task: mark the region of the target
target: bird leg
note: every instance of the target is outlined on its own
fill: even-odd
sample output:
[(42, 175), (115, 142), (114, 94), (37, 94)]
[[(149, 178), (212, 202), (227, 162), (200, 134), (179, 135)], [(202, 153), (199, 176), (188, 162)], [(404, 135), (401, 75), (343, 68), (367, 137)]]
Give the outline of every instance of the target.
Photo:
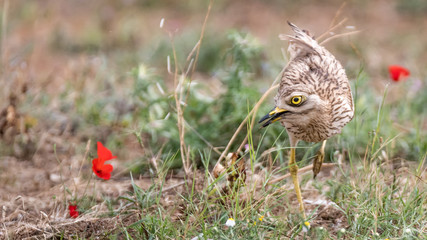
[(316, 178), (317, 174), (320, 172), (321, 168), (322, 165), (324, 160), (324, 155), (325, 151), (326, 140), (324, 140), (317, 154), (315, 160), (314, 158), (313, 167), (313, 178)]
[(302, 214), (304, 219), (306, 219), (305, 211), (300, 188), (298, 177), (298, 167), (296, 163), (295, 156), (295, 146), (291, 146), (290, 152), (289, 165), (290, 174), (291, 174), (295, 190), (298, 202), (299, 202), (300, 210), (300, 211)]

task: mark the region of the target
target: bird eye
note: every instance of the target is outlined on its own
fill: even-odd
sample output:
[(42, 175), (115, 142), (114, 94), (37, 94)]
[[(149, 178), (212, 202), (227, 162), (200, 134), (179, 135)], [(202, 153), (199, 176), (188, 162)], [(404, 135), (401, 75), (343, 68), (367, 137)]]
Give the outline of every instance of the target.
[(303, 97), (301, 96), (294, 96), (296, 97), (292, 97), (291, 102), (292, 105), (298, 105), (302, 103), (303, 99)]

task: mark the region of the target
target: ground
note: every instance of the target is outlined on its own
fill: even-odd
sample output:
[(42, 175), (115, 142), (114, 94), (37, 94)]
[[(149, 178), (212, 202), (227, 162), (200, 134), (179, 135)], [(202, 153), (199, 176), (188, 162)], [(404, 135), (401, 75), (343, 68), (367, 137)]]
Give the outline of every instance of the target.
[[(178, 130), (176, 121), (157, 132), (162, 123), (154, 120), (167, 118), (167, 111), (175, 116), (176, 106), (160, 101), (172, 99), (175, 85), (173, 74), (168, 74), (168, 57), (173, 72), (175, 66), (172, 51), (172, 39), (176, 46), (179, 71), (188, 67), (186, 59), (199, 39), (208, 8), (208, 2), (190, 1), (186, 3), (124, 0), (94, 1), (12, 1), (4, 0), (1, 4), (1, 80), (4, 88), (0, 91), (0, 195), (1, 216), (0, 239), (114, 238), (190, 239), (203, 232), (216, 239), (247, 236), (255, 236), (261, 239), (277, 236), (284, 238), (365, 238), (416, 239), (426, 236), (426, 156), (427, 120), (423, 103), (426, 86), (427, 34), (424, 29), (427, 24), (427, 5), (421, 1), (350, 1), (343, 5), (340, 1), (271, 1), (214, 1), (207, 21), (196, 72), (192, 75), (195, 87), (191, 93), (199, 104), (216, 105), (215, 99), (227, 97), (228, 81), (234, 66), (243, 72), (247, 70), (234, 52), (227, 56), (230, 41), (248, 33), (256, 40), (244, 42), (243, 54), (249, 58), (248, 65), (257, 65), (244, 78), (243, 86), (257, 89), (256, 94), (248, 91), (255, 103), (271, 84), (284, 63), (282, 50), (288, 45), (276, 37), (281, 33), (290, 33), (285, 21), (291, 21), (319, 36), (329, 28), (332, 22), (348, 18), (336, 33), (357, 30), (361, 32), (329, 41), (325, 46), (343, 63), (353, 87), (359, 113), (344, 133), (328, 142), (329, 162), (333, 163), (312, 180), (311, 170), (300, 176), (307, 211), (310, 215), (311, 233), (303, 232), (292, 185), (287, 179), (268, 186), (267, 181), (286, 174), (287, 139), (282, 134), (278, 145), (274, 139), (283, 130), (278, 127), (268, 132), (263, 146), (261, 129), (253, 128), (254, 139), (249, 138), (249, 144), (256, 149), (245, 154), (246, 186), (225, 196), (210, 173), (226, 144), (247, 113), (248, 106), (244, 105), (239, 118), (224, 122), (223, 134), (205, 130), (213, 126), (205, 112), (189, 104), (186, 121), (208, 127), (194, 130), (202, 135), (203, 140), (188, 134), (189, 143), (193, 168), (188, 175), (180, 165), (179, 140), (171, 138)], [(118, 158), (112, 161), (114, 168), (112, 179), (105, 181), (93, 176), (91, 160), (97, 156), (96, 141), (104, 142)], [(411, 68), (411, 78), (401, 85), (389, 84), (387, 65), (400, 64)], [(308, 165), (318, 145), (305, 144), (298, 151), (302, 167)], [(143, 88), (150, 84), (143, 81), (147, 76), (164, 83), (137, 93), (140, 79)], [(234, 232), (223, 226), (228, 216), (233, 216), (239, 225)], [(68, 205), (78, 203), (80, 216), (75, 219), (69, 216)], [(383, 113), (380, 107), (386, 88), (388, 92)], [(263, 111), (271, 108), (271, 98), (263, 103)], [(160, 98), (162, 86), (169, 95)], [(198, 148), (207, 141), (214, 146)], [(261, 215), (266, 217), (263, 221), (253, 224)], [(231, 28), (243, 35), (232, 35)]]

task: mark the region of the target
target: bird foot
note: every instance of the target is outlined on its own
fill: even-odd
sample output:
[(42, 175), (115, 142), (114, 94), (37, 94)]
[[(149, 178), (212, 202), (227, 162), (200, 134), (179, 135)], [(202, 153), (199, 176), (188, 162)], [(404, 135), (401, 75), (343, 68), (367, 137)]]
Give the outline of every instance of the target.
[(326, 141), (327, 140), (324, 140), (321, 147), (320, 148), (313, 162), (313, 178), (317, 178), (316, 177), (320, 171), (324, 160), (324, 152)]

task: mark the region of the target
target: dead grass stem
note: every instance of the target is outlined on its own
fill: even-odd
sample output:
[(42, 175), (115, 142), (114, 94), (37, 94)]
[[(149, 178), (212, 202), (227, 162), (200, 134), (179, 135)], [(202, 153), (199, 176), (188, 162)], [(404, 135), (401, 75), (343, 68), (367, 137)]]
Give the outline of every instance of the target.
[[(174, 95), (175, 103), (177, 114), (177, 124), (179, 133), (180, 147), (180, 152), (183, 166), (186, 177), (190, 177), (192, 171), (191, 170), (190, 152), (191, 152), (190, 146), (186, 146), (185, 139), (185, 128), (186, 122), (184, 118), (184, 113), (187, 101), (189, 97), (192, 79), (192, 76), (194, 72), (196, 67), (202, 41), (204, 36), (205, 30), (212, 6), (213, 2), (214, 1), (210, 0), (205, 18), (202, 27), (201, 33), (199, 39), (190, 53), (187, 58), (185, 66), (188, 65), (188, 70), (184, 72), (184, 70), (179, 70), (178, 68), (177, 55), (173, 38), (173, 36), (171, 33), (170, 36), (173, 53), (173, 59), (175, 67), (174, 74)], [(184, 94), (184, 90), (186, 85), (185, 82), (188, 77), (189, 82)], [(195, 53), (196, 54), (194, 60), (191, 56)], [(190, 67), (192, 71), (189, 71)]]

